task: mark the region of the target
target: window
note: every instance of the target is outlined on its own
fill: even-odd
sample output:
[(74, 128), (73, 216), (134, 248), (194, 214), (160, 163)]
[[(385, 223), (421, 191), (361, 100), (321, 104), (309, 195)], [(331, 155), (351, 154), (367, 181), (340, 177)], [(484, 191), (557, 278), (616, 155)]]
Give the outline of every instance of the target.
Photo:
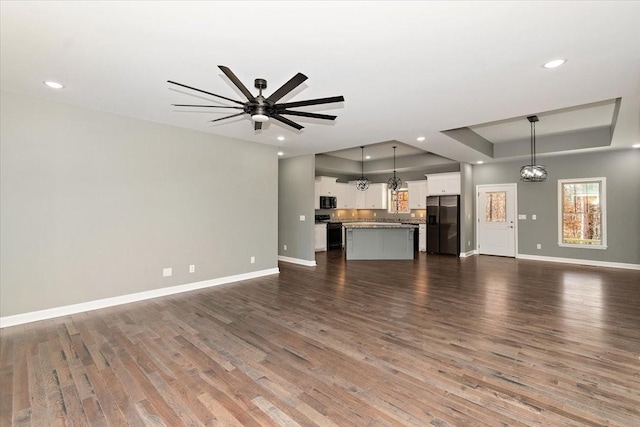
[(506, 222), (506, 192), (486, 192), (486, 222)]
[(388, 213), (410, 213), (409, 202), (409, 194), (408, 189), (400, 189), (396, 191), (389, 191), (389, 196)]
[(558, 207), (559, 211), (558, 242), (559, 246), (568, 247), (602, 249), (607, 249), (606, 236), (606, 177), (598, 178), (572, 179), (558, 180)]

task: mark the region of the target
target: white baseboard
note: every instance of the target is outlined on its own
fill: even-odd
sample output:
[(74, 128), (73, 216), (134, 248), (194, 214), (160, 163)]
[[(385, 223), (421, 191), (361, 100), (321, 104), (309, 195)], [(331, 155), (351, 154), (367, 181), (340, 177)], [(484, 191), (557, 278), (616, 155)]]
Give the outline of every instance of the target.
[(565, 258), (557, 257), (541, 256), (522, 254), (517, 254), (515, 258), (550, 262), (584, 265), (605, 267), (627, 269), (640, 270), (640, 264), (623, 263), (581, 259)]
[(311, 266), (312, 267), (317, 265), (315, 260), (311, 261), (302, 259), (294, 258), (283, 256), (278, 256), (278, 260), (281, 261), (296, 264), (307, 266)]
[(256, 278), (279, 273), (279, 267), (263, 270), (186, 284), (125, 295), (86, 302), (10, 316), (0, 317), (0, 328), (2, 328), (79, 313), (104, 308), (120, 305), (133, 302), (190, 291), (245, 280)]
[(477, 251), (475, 250), (470, 250), (472, 251), (465, 252), (461, 252), (460, 254), (460, 258), (463, 258), (473, 256), (477, 254)]

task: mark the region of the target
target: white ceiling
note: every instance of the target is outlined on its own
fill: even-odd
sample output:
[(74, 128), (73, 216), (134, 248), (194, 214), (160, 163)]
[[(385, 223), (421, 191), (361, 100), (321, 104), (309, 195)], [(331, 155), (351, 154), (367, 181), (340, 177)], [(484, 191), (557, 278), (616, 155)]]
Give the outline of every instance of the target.
[[(606, 2), (364, 2), (119, 2), (1, 1), (0, 6), (0, 81), (2, 89), (79, 106), (282, 147), (286, 156), (327, 152), (393, 140), (464, 163), (493, 158), (440, 132), (467, 127), (492, 134), (491, 142), (507, 141), (511, 136), (490, 126), (536, 114), (542, 118), (544, 113), (620, 98), (620, 108), (610, 148), (623, 148), (640, 141), (640, 1)], [(171, 107), (171, 103), (198, 103), (203, 100), (187, 90), (178, 90), (165, 82), (172, 80), (242, 101), (242, 97), (216, 66), (227, 65), (251, 90), (256, 77), (268, 79), (270, 93), (300, 71), (310, 78), (285, 100), (299, 100), (343, 95), (346, 102), (305, 109), (339, 116), (334, 123), (290, 117), (306, 127), (300, 132), (271, 121), (265, 129), (256, 133), (248, 117), (210, 124), (206, 122), (221, 115), (210, 111), (187, 111)], [(566, 65), (550, 71), (541, 67), (542, 63), (560, 57), (568, 59)], [(596, 113), (589, 119), (581, 119), (578, 128), (600, 127)], [(67, 88), (55, 92), (41, 84), (45, 80), (60, 81)], [(528, 135), (528, 122), (518, 131)], [(417, 136), (426, 136), (425, 142), (416, 141)]]
[(322, 154), (325, 154), (349, 160), (360, 162), (362, 161), (362, 154), (369, 157), (364, 160), (369, 161), (392, 158), (394, 154), (394, 147), (396, 147), (395, 154), (397, 158), (420, 154), (424, 154), (425, 150), (395, 141), (387, 141), (365, 146), (364, 151), (359, 147), (356, 147), (329, 152)]

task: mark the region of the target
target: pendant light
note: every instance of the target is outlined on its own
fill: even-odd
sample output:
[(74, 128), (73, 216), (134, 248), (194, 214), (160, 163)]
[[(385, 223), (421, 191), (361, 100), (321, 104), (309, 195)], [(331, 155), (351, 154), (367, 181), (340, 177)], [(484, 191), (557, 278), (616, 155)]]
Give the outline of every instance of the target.
[(521, 181), (528, 182), (544, 182), (547, 177), (546, 166), (536, 164), (536, 159), (535, 146), (536, 142), (535, 131), (535, 123), (539, 121), (538, 116), (534, 115), (526, 118), (530, 122), (531, 130), (531, 164), (523, 166), (520, 171)]
[(363, 175), (364, 161), (364, 146), (361, 146), (362, 153), (361, 172), (361, 176), (360, 178), (356, 180), (356, 189), (360, 191), (364, 191), (368, 189), (370, 184), (370, 181)]
[(396, 177), (396, 165), (395, 158), (396, 150), (396, 146), (393, 146), (394, 152), (394, 157), (393, 155), (394, 162), (394, 166), (393, 177), (388, 179), (388, 188), (392, 191), (396, 191), (401, 188), (402, 184), (402, 180), (398, 177)]

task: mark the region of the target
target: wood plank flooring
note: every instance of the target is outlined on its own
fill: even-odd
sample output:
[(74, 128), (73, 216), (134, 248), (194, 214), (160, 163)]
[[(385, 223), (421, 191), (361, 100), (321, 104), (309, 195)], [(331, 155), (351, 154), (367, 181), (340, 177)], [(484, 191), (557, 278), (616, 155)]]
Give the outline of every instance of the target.
[(420, 254), (414, 261), (344, 261), (340, 250), (317, 255), (317, 268), (281, 263), (279, 275), (3, 329), (0, 333), (0, 425), (180, 426), (185, 425), (256, 426), (466, 426), (640, 426), (640, 271), (589, 267), (482, 256), (463, 258)]

